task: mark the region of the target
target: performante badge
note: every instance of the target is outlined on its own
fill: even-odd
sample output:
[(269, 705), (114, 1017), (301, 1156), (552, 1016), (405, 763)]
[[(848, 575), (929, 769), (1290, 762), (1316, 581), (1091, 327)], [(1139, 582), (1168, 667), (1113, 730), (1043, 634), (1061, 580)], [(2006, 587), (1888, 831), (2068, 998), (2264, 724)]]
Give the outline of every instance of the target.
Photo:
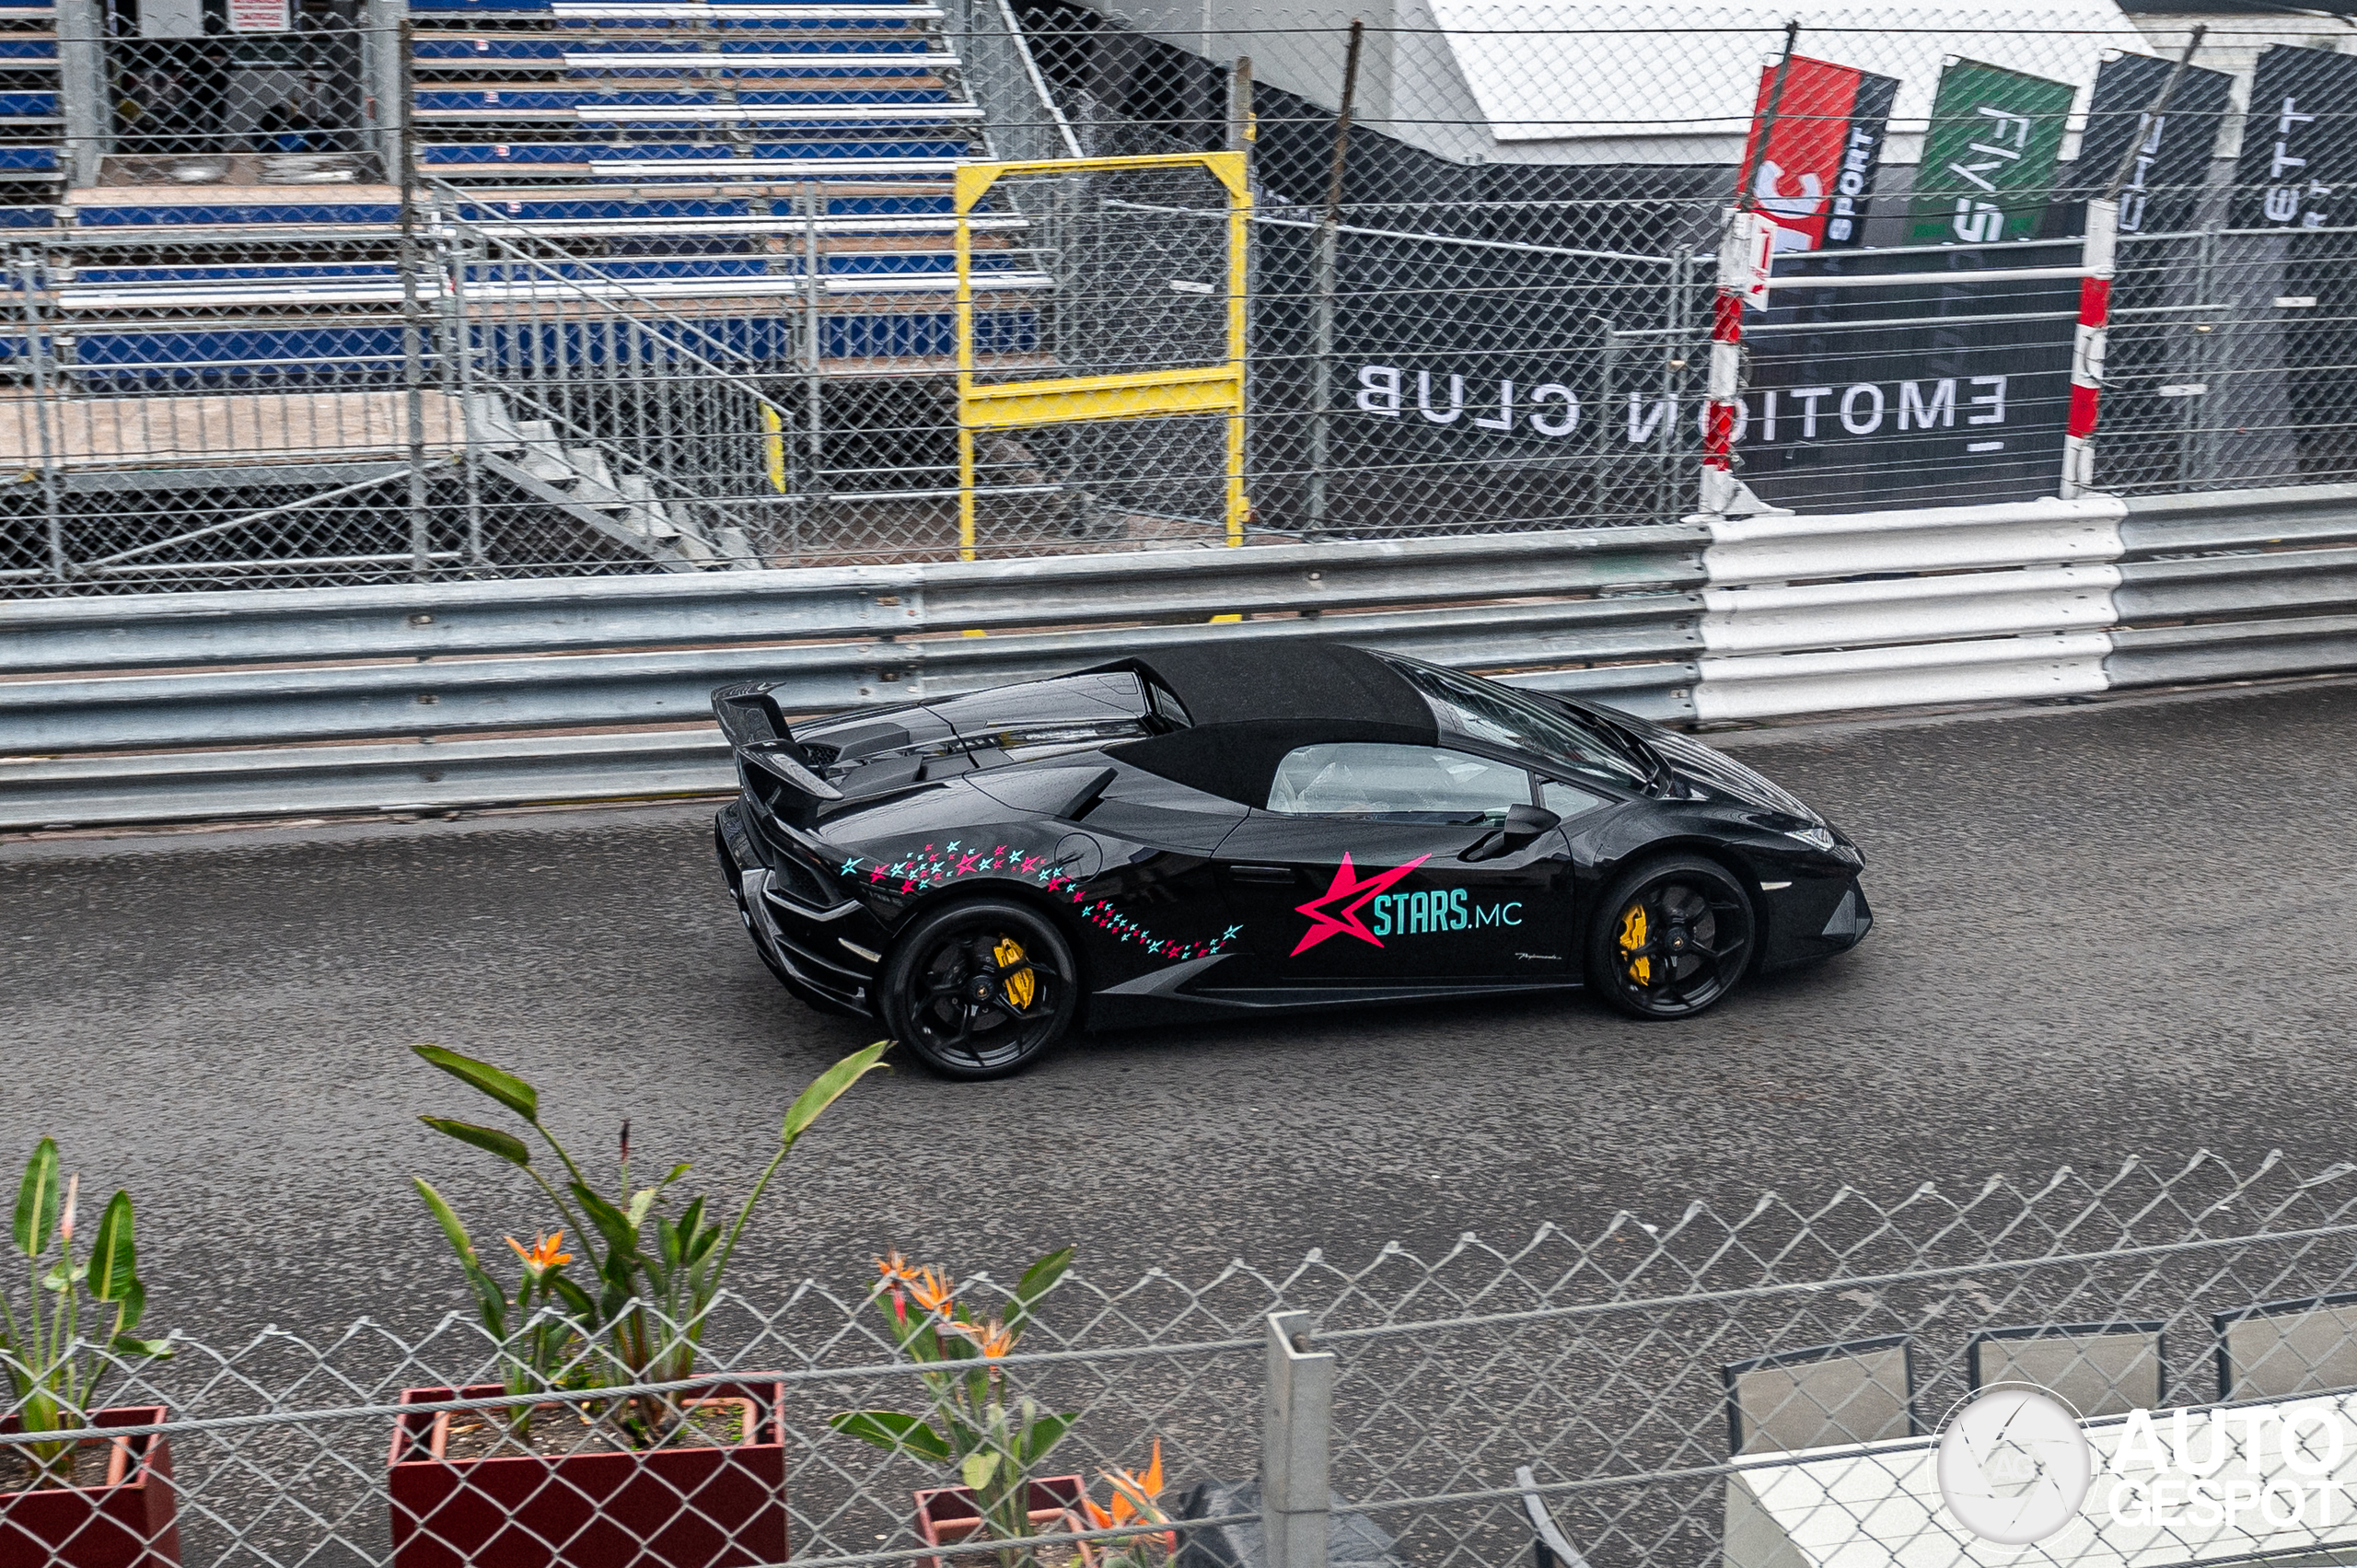
[[(1350, 853), (1344, 853), (1329, 892), (1295, 909), (1313, 922), (1289, 956), (1297, 956), (1336, 935), (1348, 935), (1381, 948), (1385, 944), (1360, 921), (1357, 911), (1431, 858), (1427, 854), (1410, 863), (1360, 879), (1356, 876)], [(1337, 912), (1329, 912), (1329, 907), (1343, 898), (1351, 900)]]

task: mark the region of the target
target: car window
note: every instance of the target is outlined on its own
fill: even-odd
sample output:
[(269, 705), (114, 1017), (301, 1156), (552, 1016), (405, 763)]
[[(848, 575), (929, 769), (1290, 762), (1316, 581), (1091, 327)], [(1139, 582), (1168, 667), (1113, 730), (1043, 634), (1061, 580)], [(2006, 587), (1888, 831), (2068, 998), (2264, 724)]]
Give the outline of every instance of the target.
[(1550, 779), (1542, 779), (1539, 784), (1541, 806), (1566, 821), (1585, 813), (1611, 803), (1608, 797), (1580, 786)]
[(1502, 819), (1508, 807), (1532, 802), (1530, 776), (1521, 769), (1452, 749), (1411, 745), (1342, 742), (1302, 746), (1288, 752), (1278, 765), (1271, 784), (1267, 809), (1286, 814), (1410, 815), (1445, 819)]
[(1624, 788), (1643, 788), (1649, 775), (1624, 753), (1585, 725), (1506, 686), (1396, 656), (1385, 660), (1425, 697), (1445, 732), (1526, 751), (1582, 775)]

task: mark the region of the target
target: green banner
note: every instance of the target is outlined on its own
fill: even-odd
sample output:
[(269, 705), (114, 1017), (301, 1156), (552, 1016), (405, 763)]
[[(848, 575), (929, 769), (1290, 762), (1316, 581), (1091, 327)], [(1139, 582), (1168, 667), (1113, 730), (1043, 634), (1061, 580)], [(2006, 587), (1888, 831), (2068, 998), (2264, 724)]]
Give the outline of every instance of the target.
[(2075, 93), (2073, 87), (1969, 60), (1955, 59), (1944, 70), (1930, 122), (1910, 205), (1910, 243), (1981, 242), (2026, 238), (2034, 231), (2053, 192), (2065, 123)]

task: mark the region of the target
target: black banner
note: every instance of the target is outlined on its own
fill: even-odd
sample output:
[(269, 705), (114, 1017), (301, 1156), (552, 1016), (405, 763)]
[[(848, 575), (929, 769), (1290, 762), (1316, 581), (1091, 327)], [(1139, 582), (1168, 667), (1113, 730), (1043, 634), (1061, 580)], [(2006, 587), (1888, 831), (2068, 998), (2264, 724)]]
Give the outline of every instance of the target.
[[(1970, 250), (1942, 258), (1868, 253), (1779, 258), (1778, 274), (1951, 272), (1935, 283), (1817, 290), (1780, 285), (1771, 309), (1749, 314), (1745, 330), (1749, 371), (1735, 442), (1739, 476), (1765, 501), (1804, 512), (1865, 510), (1917, 505), (1983, 504), (2052, 496), (2059, 484), (2078, 293), (2076, 279), (2012, 280)], [(2078, 259), (2076, 239), (2007, 255), (2012, 267), (2069, 265)]]
[(2227, 73), (2187, 66), (2158, 124), (2149, 115), (2177, 66), (2171, 62), (2132, 52), (2107, 61), (2099, 68), (2092, 96), (2088, 124), (2075, 168), (2073, 196), (2082, 201), (2103, 194), (2132, 144), (2136, 149), (2119, 194), (2119, 231), (2124, 233), (2165, 233), (2192, 226), (2228, 106), (2233, 79)]
[(2258, 57), (2236, 173), (2232, 226), (2309, 229), (2344, 226), (2357, 220), (2357, 57), (2299, 46), (2273, 44)]

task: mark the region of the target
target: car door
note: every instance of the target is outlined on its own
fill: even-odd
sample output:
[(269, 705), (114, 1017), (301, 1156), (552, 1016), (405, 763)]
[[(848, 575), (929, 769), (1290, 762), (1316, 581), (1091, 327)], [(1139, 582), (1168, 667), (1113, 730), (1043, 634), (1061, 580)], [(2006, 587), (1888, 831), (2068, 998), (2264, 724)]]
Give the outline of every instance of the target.
[(1568, 842), (1558, 827), (1492, 858), (1467, 861), (1463, 854), (1495, 833), (1509, 806), (1538, 804), (1533, 775), (1516, 765), (1446, 747), (1344, 741), (1295, 747), (1277, 766), (1265, 807), (1250, 810), (1220, 847), (1218, 876), (1245, 949), (1217, 978), (1219, 987), (1373, 993), (1473, 985), (1562, 983), (1577, 976)]

